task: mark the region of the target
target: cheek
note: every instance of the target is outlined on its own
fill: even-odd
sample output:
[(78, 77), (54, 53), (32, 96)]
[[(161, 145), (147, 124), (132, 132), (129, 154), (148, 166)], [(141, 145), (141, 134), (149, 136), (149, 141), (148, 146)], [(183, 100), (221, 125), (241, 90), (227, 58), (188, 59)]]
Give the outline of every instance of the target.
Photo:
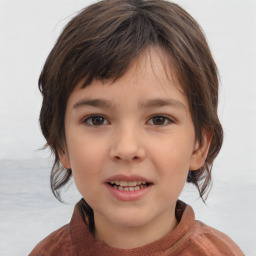
[(104, 141), (102, 141), (96, 138), (88, 136), (85, 136), (84, 132), (79, 132), (73, 136), (71, 136), (67, 138), (68, 142), (68, 147), (71, 165), (71, 167), (75, 171), (81, 167), (88, 172), (94, 172), (94, 168), (92, 167), (96, 165), (99, 163), (103, 160), (102, 157), (106, 150), (104, 146), (105, 145)]
[(186, 173), (189, 169), (190, 162), (193, 151), (193, 142), (187, 138), (176, 139), (170, 138), (172, 139), (167, 139), (161, 143), (158, 147), (155, 147), (155, 142), (151, 147), (151, 156), (155, 164), (159, 166), (159, 171), (163, 169), (164, 173), (167, 168), (171, 172), (176, 172), (180, 173), (183, 169)]
[(85, 189), (95, 182), (100, 178), (100, 172), (101, 172), (104, 160), (104, 155), (106, 155), (102, 146), (99, 146), (97, 142), (93, 143), (87, 140), (74, 140), (69, 145), (69, 154), (71, 167), (73, 176), (76, 184), (81, 193), (82, 193), (81, 189)]
[(180, 157), (180, 152), (173, 149), (172, 153), (162, 150), (159, 154), (159, 159), (155, 165), (158, 173), (158, 180), (161, 185), (159, 188), (161, 196), (157, 199), (162, 198), (162, 203), (168, 202), (173, 203), (179, 196), (183, 189), (186, 182), (187, 177), (189, 168), (189, 161), (184, 161), (184, 157)]
[(176, 140), (172, 139), (163, 141), (159, 147), (151, 147), (151, 158), (154, 165), (158, 173), (159, 181), (161, 180), (163, 187), (167, 192), (167, 195), (174, 195), (178, 196), (182, 190), (186, 181), (189, 169), (190, 161), (193, 149), (193, 140), (184, 137)]
[(94, 148), (88, 147), (84, 147), (71, 157), (71, 164), (74, 181), (78, 190), (82, 196), (87, 202), (88, 204), (92, 206), (94, 201), (100, 196), (98, 189), (98, 185), (100, 181), (101, 173), (102, 168), (101, 159), (99, 159), (99, 149), (97, 152), (92, 149)]

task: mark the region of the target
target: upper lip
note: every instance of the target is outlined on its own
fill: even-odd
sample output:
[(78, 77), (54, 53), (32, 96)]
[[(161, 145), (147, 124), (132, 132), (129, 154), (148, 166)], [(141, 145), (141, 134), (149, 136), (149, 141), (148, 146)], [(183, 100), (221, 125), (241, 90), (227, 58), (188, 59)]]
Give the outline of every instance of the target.
[(143, 181), (148, 183), (152, 183), (153, 182), (148, 179), (138, 175), (131, 175), (117, 174), (119, 175), (114, 175), (110, 177), (109, 177), (103, 182), (107, 183), (113, 181)]

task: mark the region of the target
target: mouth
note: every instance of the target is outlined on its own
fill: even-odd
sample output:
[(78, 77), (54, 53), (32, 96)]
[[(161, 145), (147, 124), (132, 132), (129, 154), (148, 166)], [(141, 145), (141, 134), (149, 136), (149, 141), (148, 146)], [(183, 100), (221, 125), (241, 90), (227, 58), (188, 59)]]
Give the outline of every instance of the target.
[(144, 189), (152, 185), (152, 183), (145, 181), (130, 181), (118, 180), (116, 181), (115, 180), (107, 182), (108, 185), (120, 191), (136, 191)]
[(126, 176), (128, 175), (118, 174), (120, 175), (115, 175), (110, 177), (104, 181), (105, 185), (107, 186), (108, 190), (113, 197), (119, 200), (124, 202), (140, 200), (146, 196), (148, 194), (149, 194), (153, 186), (153, 182), (141, 176), (137, 175), (132, 175)]

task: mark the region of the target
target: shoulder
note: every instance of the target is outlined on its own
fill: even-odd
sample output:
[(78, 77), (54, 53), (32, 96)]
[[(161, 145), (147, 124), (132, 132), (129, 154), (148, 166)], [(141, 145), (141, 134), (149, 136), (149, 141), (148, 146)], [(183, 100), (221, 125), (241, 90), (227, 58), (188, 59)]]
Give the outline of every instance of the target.
[(225, 234), (211, 227), (206, 225), (200, 221), (196, 221), (195, 223), (194, 230), (192, 234), (189, 239), (193, 250), (197, 250), (199, 252), (208, 252), (208, 253), (202, 255), (221, 255), (240, 256), (244, 255), (243, 253), (235, 242), (229, 237)]
[(71, 240), (68, 229), (69, 229), (69, 225), (65, 225), (52, 233), (40, 242), (39, 242), (29, 255), (32, 256), (40, 256), (61, 255), (63, 256), (68, 255), (72, 255), (72, 247)]

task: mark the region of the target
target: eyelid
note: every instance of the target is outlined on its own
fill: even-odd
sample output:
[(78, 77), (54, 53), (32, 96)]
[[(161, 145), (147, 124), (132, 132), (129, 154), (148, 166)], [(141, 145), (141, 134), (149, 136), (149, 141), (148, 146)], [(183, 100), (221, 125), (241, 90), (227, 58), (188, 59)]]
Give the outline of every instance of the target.
[(148, 120), (147, 123), (151, 120), (156, 117), (160, 117), (163, 118), (169, 122), (166, 124), (161, 125), (151, 124), (149, 125), (159, 126), (159, 127), (168, 125), (169, 124), (173, 123), (175, 122), (173, 117), (172, 119), (171, 117), (164, 114), (156, 114), (152, 115)]
[[(96, 127), (102, 126), (105, 125), (110, 124), (110, 123), (104, 114), (89, 114), (81, 119), (81, 123), (82, 123), (89, 126)], [(165, 126), (169, 124), (175, 123), (175, 118), (168, 116), (170, 115), (162, 114), (155, 114), (151, 116), (150, 116), (147, 121), (146, 124), (150, 122), (152, 119), (157, 117), (164, 118), (167, 123), (165, 124), (159, 124), (159, 125), (152, 123), (149, 125), (157, 126), (162, 127), (160, 126)], [(96, 125), (90, 124), (89, 125), (88, 120), (92, 119), (94, 117), (99, 117), (104, 119), (104, 120), (103, 124)]]
[(107, 119), (103, 114), (92, 114), (88, 115), (82, 118), (81, 123), (85, 124), (86, 125), (94, 127), (98, 127), (100, 126), (107, 125), (103, 123), (102, 125), (98, 125), (88, 124), (88, 120), (92, 119), (94, 117), (100, 117), (104, 119), (104, 121), (107, 121), (107, 124), (111, 124), (110, 123)]

